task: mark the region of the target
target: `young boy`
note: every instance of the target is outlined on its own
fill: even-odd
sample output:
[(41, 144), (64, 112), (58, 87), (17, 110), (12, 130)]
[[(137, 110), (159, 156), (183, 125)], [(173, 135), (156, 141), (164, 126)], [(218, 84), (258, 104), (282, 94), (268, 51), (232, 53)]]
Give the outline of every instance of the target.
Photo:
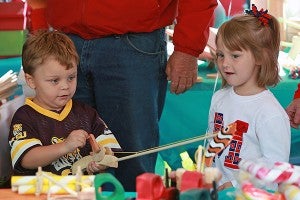
[[(60, 175), (67, 175), (72, 173), (71, 168), (74, 163), (92, 152), (91, 145), (86, 142), (90, 134), (94, 134), (98, 144), (117, 152), (121, 149), (114, 136), (97, 114), (96, 110), (82, 103), (72, 100), (74, 94), (76, 89), (77, 79), (77, 67), (79, 60), (74, 44), (67, 36), (57, 31), (40, 31), (28, 38), (23, 47), (22, 62), (26, 82), (35, 92), (35, 96), (31, 98), (27, 98), (24, 105), (15, 112), (10, 129), (9, 142), (11, 149), (11, 154), (13, 170), (15, 175), (34, 175), (40, 165), (44, 171), (48, 171)], [(106, 166), (96, 164), (95, 162), (90, 162), (87, 167), (87, 173), (95, 173), (105, 170)], [(113, 151), (106, 151), (111, 155)]]

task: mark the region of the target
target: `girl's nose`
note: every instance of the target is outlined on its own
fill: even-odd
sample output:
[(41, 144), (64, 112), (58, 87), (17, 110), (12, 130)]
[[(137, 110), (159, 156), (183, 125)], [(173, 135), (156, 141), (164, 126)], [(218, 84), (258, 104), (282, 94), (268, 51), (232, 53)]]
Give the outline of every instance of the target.
[(229, 68), (230, 64), (230, 62), (229, 58), (224, 57), (222, 65), (223, 68), (225, 69)]

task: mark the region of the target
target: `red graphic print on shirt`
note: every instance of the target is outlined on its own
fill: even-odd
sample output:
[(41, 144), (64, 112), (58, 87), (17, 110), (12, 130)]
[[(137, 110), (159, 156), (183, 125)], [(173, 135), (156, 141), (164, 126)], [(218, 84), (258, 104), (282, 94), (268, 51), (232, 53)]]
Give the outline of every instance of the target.
[(234, 169), (239, 169), (238, 164), (241, 159), (239, 156), (240, 156), (240, 151), (242, 146), (243, 140), (243, 134), (247, 132), (249, 124), (245, 122), (238, 120), (234, 123), (236, 123), (236, 130), (231, 141), (229, 146), (229, 150), (228, 155), (225, 156), (224, 166)]

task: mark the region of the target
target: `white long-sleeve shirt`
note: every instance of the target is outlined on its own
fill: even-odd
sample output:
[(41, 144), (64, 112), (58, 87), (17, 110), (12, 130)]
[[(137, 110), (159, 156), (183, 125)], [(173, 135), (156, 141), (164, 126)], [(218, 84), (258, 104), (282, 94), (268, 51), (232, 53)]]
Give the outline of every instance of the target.
[[(277, 161), (288, 162), (290, 153), (291, 137), (291, 132), (289, 119), (284, 109), (270, 91), (266, 90), (258, 94), (249, 96), (241, 96), (236, 94), (231, 86), (220, 90), (215, 93), (212, 98), (209, 116), (209, 132), (213, 132), (238, 120), (248, 123), (248, 128), (247, 132), (243, 133), (242, 141), (240, 141), (240, 145), (234, 145), (232, 140), (230, 145), (229, 145), (218, 155), (216, 155), (213, 165), (214, 166), (220, 169), (223, 175), (219, 183), (221, 185), (230, 180), (234, 188), (238, 186), (237, 178), (238, 170), (238, 162), (233, 162), (242, 159), (265, 163), (269, 168)], [(234, 159), (230, 166), (228, 166), (228, 155), (234, 155)], [(227, 157), (227, 161), (226, 167), (223, 163)], [(274, 186), (268, 189), (275, 189)]]

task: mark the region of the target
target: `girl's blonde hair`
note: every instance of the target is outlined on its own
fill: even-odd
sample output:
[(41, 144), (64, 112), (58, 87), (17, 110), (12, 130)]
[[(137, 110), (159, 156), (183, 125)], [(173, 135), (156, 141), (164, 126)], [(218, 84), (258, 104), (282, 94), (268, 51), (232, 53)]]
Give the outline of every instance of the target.
[[(252, 15), (246, 14), (242, 14), (236, 16), (222, 24), (218, 30), (215, 42), (217, 43), (218, 38), (221, 37), (226, 48), (233, 51), (250, 50), (256, 60), (261, 63), (260, 69), (258, 73), (258, 86), (261, 87), (269, 86), (273, 86), (277, 85), (280, 80), (278, 65), (278, 58), (280, 43), (280, 34), (279, 23), (275, 17), (271, 15), (268, 24), (264, 25), (258, 18)], [(222, 78), (222, 85), (223, 87), (227, 85), (227, 82)]]
[(45, 62), (45, 60), (51, 57), (57, 60), (60, 64), (64, 66), (68, 69), (73, 67), (77, 67), (79, 61), (79, 57), (73, 42), (67, 35), (58, 31), (40, 30), (33, 34), (29, 35), (29, 36), (23, 46), (22, 55), (22, 64), (24, 72), (28, 74), (32, 75), (37, 67)]

